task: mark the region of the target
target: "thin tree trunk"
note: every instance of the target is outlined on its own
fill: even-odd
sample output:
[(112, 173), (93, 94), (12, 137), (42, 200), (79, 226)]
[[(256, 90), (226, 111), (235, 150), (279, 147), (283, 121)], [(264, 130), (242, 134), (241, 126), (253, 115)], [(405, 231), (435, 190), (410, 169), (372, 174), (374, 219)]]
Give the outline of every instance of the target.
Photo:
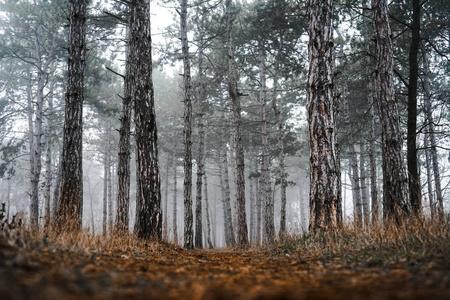
[(377, 60), (376, 77), (377, 99), (382, 131), (383, 165), (383, 187), (384, 215), (386, 220), (392, 218), (400, 222), (400, 214), (404, 212), (408, 214), (410, 210), (408, 198), (408, 179), (403, 161), (402, 152), (402, 142), (397, 105), (394, 95), (393, 64), (393, 51), (387, 6), (387, 0), (372, 0), (373, 24), (375, 32), (375, 38), (377, 49)]
[(412, 21), (410, 25), (412, 33), (409, 55), (409, 74), (408, 97), (408, 110), (407, 133), (407, 163), (409, 178), (409, 192), (411, 208), (414, 214), (419, 215), (421, 211), (421, 188), (420, 177), (418, 171), (417, 148), (416, 140), (417, 132), (417, 91), (419, 71), (418, 60), (418, 55), (420, 43), (420, 13), (421, 7), (420, 0), (412, 0), (413, 10)]
[[(256, 214), (256, 237), (255, 241), (256, 245), (260, 245), (262, 240), (261, 234), (262, 234), (261, 226), (262, 226), (262, 194), (265, 193), (261, 188), (263, 179), (262, 176), (260, 176), (259, 175), (255, 181), (256, 195), (256, 205), (257, 209)], [(261, 172), (258, 172), (258, 159), (255, 159), (254, 166), (256, 172), (257, 172), (261, 175)]]
[(204, 166), (205, 137), (205, 133), (203, 117), (203, 107), (206, 96), (203, 75), (203, 45), (200, 45), (198, 51), (199, 52), (198, 56), (199, 60), (198, 65), (198, 79), (199, 81), (197, 103), (197, 117), (198, 139), (199, 139), (197, 155), (197, 171), (196, 194), (196, 219), (195, 242), (195, 246), (199, 248), (203, 248), (202, 237), (202, 187), (203, 177), (205, 173)]
[(164, 194), (164, 205), (163, 216), (164, 220), (163, 225), (163, 240), (168, 241), (169, 232), (168, 229), (168, 215), (169, 191), (169, 178), (170, 166), (174, 163), (172, 159), (173, 157), (171, 154), (171, 159), (167, 159), (166, 164), (165, 176), (165, 180), (164, 187), (165, 185)]
[(432, 182), (431, 158), (431, 157), (429, 148), (429, 141), (428, 143), (429, 138), (428, 133), (424, 135), (424, 145), (426, 158), (425, 162), (427, 179), (427, 184), (429, 201), (430, 213), (432, 220), (436, 214), (436, 212), (434, 204), (434, 196)]
[(191, 79), (190, 70), (189, 51), (187, 35), (187, 0), (181, 0), (181, 11), (180, 15), (181, 35), (181, 43), (183, 58), (183, 65), (184, 73), (183, 77), (184, 81), (184, 104), (185, 108), (184, 113), (184, 143), (185, 147), (184, 152), (184, 247), (188, 249), (194, 249), (194, 243), (193, 219), (192, 204), (192, 162), (191, 139), (192, 115), (191, 92)]
[(70, 26), (68, 68), (68, 80), (66, 97), (65, 118), (64, 128), (61, 191), (61, 199), (58, 209), (57, 222), (61, 228), (68, 227), (81, 228), (82, 224), (83, 186), (82, 151), (82, 132), (83, 102), (84, 98), (83, 93), (86, 50), (85, 38), (86, 34), (86, 15), (88, 0), (72, 0), (69, 22)]
[(45, 202), (45, 228), (48, 229), (50, 224), (51, 218), (51, 196), (52, 176), (53, 178), (52, 169), (52, 163), (51, 158), (52, 158), (51, 135), (51, 131), (50, 126), (47, 130), (46, 147), (46, 151), (45, 170), (46, 168), (45, 177), (46, 181), (45, 186), (44, 196)]
[(368, 90), (368, 95), (367, 99), (369, 107), (369, 152), (370, 174), (371, 203), (372, 220), (372, 224), (376, 224), (378, 221), (379, 212), (378, 195), (377, 169), (375, 147), (376, 140), (375, 127), (374, 107), (375, 103), (373, 96), (373, 89), (372, 78), (369, 77), (367, 86)]
[(250, 180), (249, 184), (250, 192), (250, 223), (249, 242), (252, 244), (256, 243), (255, 242), (256, 233), (255, 226), (255, 211), (256, 207), (255, 188), (255, 182), (257, 169), (256, 171), (254, 167), (255, 166), (256, 154), (255, 147), (252, 147), (252, 151), (250, 157)]
[(62, 152), (60, 149), (58, 156), (58, 162), (56, 174), (56, 180), (53, 192), (52, 212), (52, 216), (54, 220), (56, 218), (59, 204), (61, 187), (62, 173)]
[(363, 212), (364, 220), (364, 224), (366, 228), (370, 223), (370, 218), (369, 199), (367, 190), (366, 177), (366, 171), (365, 154), (366, 152), (365, 147), (364, 138), (361, 134), (360, 139), (360, 174), (360, 180), (361, 196)]
[[(107, 139), (108, 137), (107, 146), (107, 153), (108, 161), (107, 170), (108, 198), (108, 229), (111, 234), (113, 231), (113, 227), (114, 221), (113, 216), (112, 185), (112, 173), (111, 169), (113, 166), (112, 167), (111, 150), (111, 143), (109, 139), (110, 137), (109, 133), (110, 129), (108, 128), (108, 132)], [(108, 126), (109, 127), (109, 123)]]
[(177, 165), (175, 159), (175, 151), (177, 144), (175, 144), (174, 149), (172, 152), (172, 156), (171, 160), (173, 161), (173, 166), (172, 164), (173, 170), (173, 221), (172, 225), (173, 229), (173, 239), (176, 244), (178, 243), (178, 238), (177, 217), (177, 169)]
[(238, 219), (237, 241), (239, 245), (248, 244), (248, 233), (246, 217), (245, 202), (245, 181), (244, 170), (245, 166), (242, 133), (241, 107), (240, 98), (237, 87), (237, 76), (235, 67), (233, 46), (232, 41), (232, 18), (231, 11), (232, 5), (231, 0), (226, 0), (226, 6), (227, 24), (226, 28), (227, 36), (228, 62), (228, 90), (233, 106), (234, 125), (236, 137), (235, 139), (236, 143), (236, 198), (238, 209), (237, 213)]
[(206, 171), (203, 177), (204, 177), (204, 193), (205, 205), (207, 229), (206, 232), (206, 238), (208, 246), (211, 250), (213, 247), (213, 245), (211, 239), (211, 228), (210, 213), (208, 195), (208, 185)]
[(104, 160), (103, 185), (103, 204), (102, 209), (103, 207), (102, 214), (103, 212), (102, 227), (102, 232), (104, 236), (106, 236), (108, 231), (107, 230), (107, 218), (108, 198), (108, 174), (109, 158), (107, 154), (108, 150), (107, 151), (108, 146), (106, 143), (105, 146)]
[(438, 212), (440, 217), (444, 216), (443, 199), (441, 185), (441, 181), (439, 168), (439, 164), (437, 152), (437, 144), (435, 135), (434, 122), (432, 111), (432, 105), (430, 81), (430, 73), (428, 63), (428, 59), (423, 42), (421, 46), (422, 46), (423, 67), (424, 78), (423, 82), (424, 86), (424, 110), (426, 117), (428, 135), (430, 140), (432, 166), (433, 170), (435, 186), (436, 200), (438, 207)]

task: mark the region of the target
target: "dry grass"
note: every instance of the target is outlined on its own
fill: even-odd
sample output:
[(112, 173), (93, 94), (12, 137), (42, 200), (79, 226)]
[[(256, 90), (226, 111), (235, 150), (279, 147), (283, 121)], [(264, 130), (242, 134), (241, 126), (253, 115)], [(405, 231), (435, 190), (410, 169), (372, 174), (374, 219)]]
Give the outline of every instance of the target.
[(420, 260), (434, 258), (442, 258), (447, 259), (450, 254), (450, 219), (433, 219), (421, 217), (422, 218), (406, 218), (402, 225), (398, 225), (392, 222), (385, 222), (365, 227), (352, 224), (345, 226), (340, 231), (330, 232), (321, 232), (299, 236), (292, 236), (280, 241), (278, 248), (287, 251), (296, 251), (306, 255), (318, 258), (344, 257), (353, 260), (359, 259), (373, 263), (380, 264), (389, 263), (403, 259)]

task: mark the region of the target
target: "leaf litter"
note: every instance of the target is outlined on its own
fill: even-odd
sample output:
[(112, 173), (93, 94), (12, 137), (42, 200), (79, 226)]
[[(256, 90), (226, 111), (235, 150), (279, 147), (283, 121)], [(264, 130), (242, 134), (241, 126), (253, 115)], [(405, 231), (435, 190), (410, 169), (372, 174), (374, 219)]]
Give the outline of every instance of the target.
[(159, 245), (135, 246), (123, 249), (88, 250), (79, 248), (67, 249), (56, 244), (19, 247), (3, 241), (0, 245), (0, 299), (9, 299), (347, 299), (447, 299), (450, 294), (450, 276), (448, 265), (432, 260), (417, 264), (402, 258), (391, 264), (372, 266), (369, 261), (361, 264), (360, 259), (344, 257), (323, 258), (294, 251), (285, 251), (276, 247), (265, 249), (226, 249), (186, 251), (179, 247), (168, 244)]

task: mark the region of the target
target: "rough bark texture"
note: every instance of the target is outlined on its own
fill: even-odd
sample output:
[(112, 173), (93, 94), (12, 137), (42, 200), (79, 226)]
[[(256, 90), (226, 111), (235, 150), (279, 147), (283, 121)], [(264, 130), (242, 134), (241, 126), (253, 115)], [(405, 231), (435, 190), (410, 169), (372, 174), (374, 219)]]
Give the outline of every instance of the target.
[(235, 246), (236, 243), (234, 234), (232, 216), (231, 206), (230, 191), (229, 181), (228, 162), (227, 153), (225, 144), (221, 141), (221, 147), (219, 151), (219, 174), (222, 190), (222, 200), (224, 219), (224, 226), (225, 238), (226, 246)]
[(194, 249), (194, 244), (193, 216), (192, 207), (192, 159), (191, 140), (192, 114), (191, 91), (191, 79), (190, 70), (189, 51), (187, 35), (187, 0), (181, 0), (180, 25), (182, 54), (183, 56), (183, 63), (184, 75), (183, 74), (184, 89), (184, 169), (184, 247), (188, 249)]
[(368, 73), (367, 94), (367, 102), (369, 109), (368, 111), (369, 117), (368, 121), (369, 125), (369, 153), (370, 175), (370, 183), (371, 205), (371, 212), (372, 224), (375, 224), (378, 220), (379, 211), (378, 198), (378, 194), (377, 169), (375, 148), (376, 140), (375, 126), (374, 105), (375, 105), (373, 84), (373, 79)]
[(154, 102), (154, 96), (152, 76), (152, 65), (150, 23), (150, 4), (149, 0), (132, 0), (130, 3), (130, 31), (129, 50), (130, 54), (129, 61), (131, 73), (130, 77), (133, 83), (133, 98), (135, 106), (135, 117), (137, 156), (137, 166), (139, 177), (139, 183), (137, 193), (138, 197), (137, 206), (136, 233), (139, 238), (162, 240), (162, 222), (160, 180), (158, 160), (157, 137), (157, 133)]
[(260, 110), (262, 155), (262, 175), (264, 179), (263, 183), (264, 199), (265, 200), (264, 207), (264, 241), (268, 243), (273, 243), (275, 237), (274, 216), (274, 206), (271, 188), (269, 154), (268, 135), (266, 113), (266, 107), (267, 101), (266, 92), (265, 57), (264, 40), (258, 40), (259, 58), (259, 79), (260, 85), (259, 90)]
[(203, 108), (204, 102), (206, 98), (204, 81), (203, 74), (203, 46), (199, 44), (198, 55), (198, 79), (199, 81), (197, 97), (197, 120), (198, 140), (197, 163), (197, 171), (196, 194), (196, 219), (195, 242), (195, 246), (201, 248), (203, 247), (202, 236), (202, 190), (203, 176), (205, 175), (204, 164), (205, 133), (203, 117)]
[(322, 1), (310, 0), (309, 25), (309, 71), (307, 97), (308, 103), (307, 108), (308, 114), (310, 153), (310, 231), (333, 229), (338, 228), (342, 221), (342, 214), (340, 210), (340, 171), (337, 146), (336, 107), (333, 93), (334, 83), (334, 49), (332, 19), (332, 0)]
[(245, 181), (244, 170), (245, 166), (244, 155), (244, 150), (242, 136), (242, 130), (241, 107), (240, 98), (238, 93), (235, 63), (234, 60), (234, 53), (232, 39), (232, 17), (231, 12), (232, 4), (232, 0), (226, 0), (226, 6), (227, 24), (226, 28), (227, 38), (228, 60), (228, 90), (232, 103), (234, 120), (236, 151), (236, 194), (238, 223), (237, 236), (237, 242), (242, 245), (248, 243), (248, 233), (245, 206)]
[[(132, 105), (133, 83), (131, 79), (131, 64), (127, 62), (130, 60), (130, 52), (127, 44), (126, 55), (126, 59), (127, 61), (125, 70), (124, 93), (122, 100), (122, 113), (120, 119), (118, 159), (117, 173), (118, 179), (117, 199), (116, 230), (118, 232), (128, 232), (129, 228), (129, 214), (130, 192), (130, 179), (131, 173), (130, 168), (131, 150), (130, 137), (131, 127)], [(127, 33), (127, 38), (130, 38), (128, 28)]]
[(399, 125), (399, 118), (397, 104), (394, 95), (393, 68), (393, 52), (387, 6), (387, 0), (372, 0), (372, 4), (373, 22), (377, 52), (376, 84), (377, 94), (377, 98), (382, 134), (383, 162), (383, 188), (384, 216), (388, 219), (394, 217), (397, 221), (400, 213), (409, 213), (410, 209), (408, 201), (408, 181), (402, 155), (402, 140)]
[(421, 9), (420, 0), (413, 0), (412, 3), (413, 7), (413, 11), (411, 27), (412, 34), (409, 55), (409, 74), (408, 97), (408, 110), (407, 133), (407, 164), (409, 179), (410, 204), (414, 214), (419, 215), (421, 211), (421, 187), (420, 178), (418, 170), (417, 147), (416, 141), (417, 131), (417, 91), (419, 70), (418, 63), (418, 57), (420, 42), (420, 13)]
[(64, 131), (62, 168), (61, 195), (60, 203), (58, 209), (57, 222), (61, 228), (68, 226), (81, 229), (82, 221), (83, 187), (82, 156), (82, 111), (84, 97), (83, 92), (84, 74), (86, 54), (86, 46), (85, 42), (86, 30), (86, 10), (89, 0), (70, 0), (71, 6), (69, 21), (70, 26), (69, 45), (68, 68), (68, 79), (66, 99)]

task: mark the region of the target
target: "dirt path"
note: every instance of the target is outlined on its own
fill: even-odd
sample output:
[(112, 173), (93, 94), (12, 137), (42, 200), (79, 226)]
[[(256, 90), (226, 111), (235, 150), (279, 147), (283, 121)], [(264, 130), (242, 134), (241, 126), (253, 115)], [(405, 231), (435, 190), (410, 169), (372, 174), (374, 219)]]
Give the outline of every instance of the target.
[(326, 260), (315, 259), (295, 252), (285, 253), (281, 251), (185, 251), (181, 249), (153, 249), (146, 251), (137, 250), (111, 252), (107, 251), (94, 253), (43, 248), (28, 252), (0, 245), (0, 299), (179, 299), (365, 299), (450, 299), (450, 270), (438, 262), (430, 261), (421, 263), (404, 261), (388, 265), (373, 265), (369, 262), (351, 262), (338, 258)]

